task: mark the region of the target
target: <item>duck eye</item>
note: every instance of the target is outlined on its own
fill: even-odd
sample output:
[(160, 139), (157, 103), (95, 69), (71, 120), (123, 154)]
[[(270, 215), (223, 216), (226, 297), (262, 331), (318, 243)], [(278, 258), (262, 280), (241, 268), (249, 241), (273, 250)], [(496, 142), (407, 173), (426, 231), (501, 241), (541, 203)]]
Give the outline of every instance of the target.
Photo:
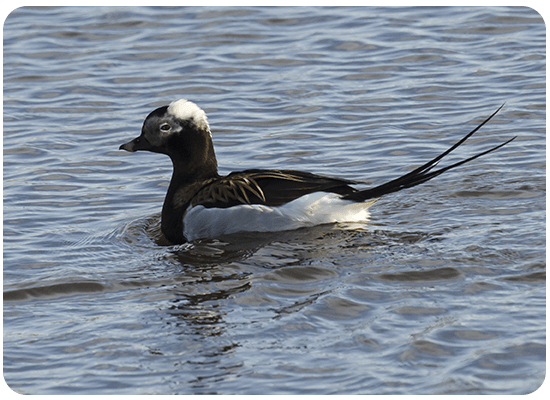
[(164, 123), (160, 125), (160, 130), (164, 132), (167, 132), (171, 130), (171, 126), (169, 124), (165, 123)]

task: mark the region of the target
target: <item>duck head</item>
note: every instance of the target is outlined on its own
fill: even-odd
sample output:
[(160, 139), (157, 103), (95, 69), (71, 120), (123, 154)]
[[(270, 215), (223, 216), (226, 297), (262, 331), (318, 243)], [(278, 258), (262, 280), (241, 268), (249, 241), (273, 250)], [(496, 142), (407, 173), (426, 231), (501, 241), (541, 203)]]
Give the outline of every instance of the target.
[(131, 152), (140, 151), (148, 151), (167, 155), (172, 159), (175, 169), (185, 169), (189, 172), (199, 170), (217, 171), (217, 163), (212, 140), (212, 136), (205, 112), (195, 104), (184, 99), (180, 99), (168, 105), (156, 109), (147, 116), (143, 124), (141, 135), (127, 143), (121, 145), (119, 149)]

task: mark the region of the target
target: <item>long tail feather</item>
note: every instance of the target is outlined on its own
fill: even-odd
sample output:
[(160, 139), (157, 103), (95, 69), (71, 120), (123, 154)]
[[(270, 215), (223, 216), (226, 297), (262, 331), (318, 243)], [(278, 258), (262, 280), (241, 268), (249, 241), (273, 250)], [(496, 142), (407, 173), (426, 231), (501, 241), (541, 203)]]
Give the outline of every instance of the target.
[(454, 145), (446, 151), (423, 165), (408, 173), (400, 177), (386, 183), (373, 188), (362, 190), (343, 196), (344, 199), (356, 201), (364, 201), (368, 199), (380, 197), (384, 195), (421, 184), (455, 167), (459, 166), (496, 150), (511, 142), (515, 137), (497, 146), (471, 157), (435, 171), (430, 172), (439, 162), (443, 158), (462, 144), (475, 133), (501, 110), (504, 105), (503, 104), (483, 122)]

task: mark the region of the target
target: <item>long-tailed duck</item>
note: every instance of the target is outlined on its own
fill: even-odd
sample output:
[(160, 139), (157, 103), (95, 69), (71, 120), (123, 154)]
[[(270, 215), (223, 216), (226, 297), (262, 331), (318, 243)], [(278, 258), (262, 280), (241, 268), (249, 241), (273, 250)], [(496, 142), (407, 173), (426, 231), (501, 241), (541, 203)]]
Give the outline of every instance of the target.
[(351, 186), (361, 182), (312, 174), (300, 171), (251, 169), (219, 176), (211, 132), (205, 112), (192, 102), (181, 99), (153, 111), (145, 119), (140, 136), (125, 144), (119, 148), (131, 152), (142, 150), (169, 155), (173, 164), (173, 173), (162, 210), (161, 228), (166, 239), (175, 244), (202, 238), (210, 238), (242, 231), (279, 231), (328, 223), (365, 221), (369, 216), (368, 208), (384, 195), (421, 184), (453, 168), (496, 150), (512, 141), (515, 137), (493, 148), (441, 169), (431, 171), (441, 159), (459, 146), (491, 119), (502, 107), (498, 109), (483, 122), (449, 149), (425, 164), (398, 178), (373, 188), (357, 189)]

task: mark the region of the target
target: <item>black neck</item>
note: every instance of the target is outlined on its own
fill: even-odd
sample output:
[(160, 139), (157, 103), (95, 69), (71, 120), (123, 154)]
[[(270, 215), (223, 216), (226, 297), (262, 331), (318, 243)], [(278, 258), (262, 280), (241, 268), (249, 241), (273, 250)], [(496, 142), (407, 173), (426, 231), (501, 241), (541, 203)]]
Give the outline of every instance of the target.
[(183, 234), (183, 218), (186, 208), (185, 206), (179, 206), (175, 201), (175, 197), (176, 189), (171, 181), (163, 206), (161, 220), (161, 229), (166, 239), (174, 244), (178, 244), (186, 242), (186, 239)]
[(215, 162), (210, 165), (202, 165), (201, 167), (190, 170), (187, 163), (183, 164), (173, 160), (174, 171), (170, 183), (163, 207), (162, 212), (161, 229), (166, 239), (175, 244), (185, 243), (187, 240), (183, 233), (183, 218), (192, 198), (196, 194), (195, 192), (201, 186), (196, 183), (213, 178), (218, 177), (217, 166)]

